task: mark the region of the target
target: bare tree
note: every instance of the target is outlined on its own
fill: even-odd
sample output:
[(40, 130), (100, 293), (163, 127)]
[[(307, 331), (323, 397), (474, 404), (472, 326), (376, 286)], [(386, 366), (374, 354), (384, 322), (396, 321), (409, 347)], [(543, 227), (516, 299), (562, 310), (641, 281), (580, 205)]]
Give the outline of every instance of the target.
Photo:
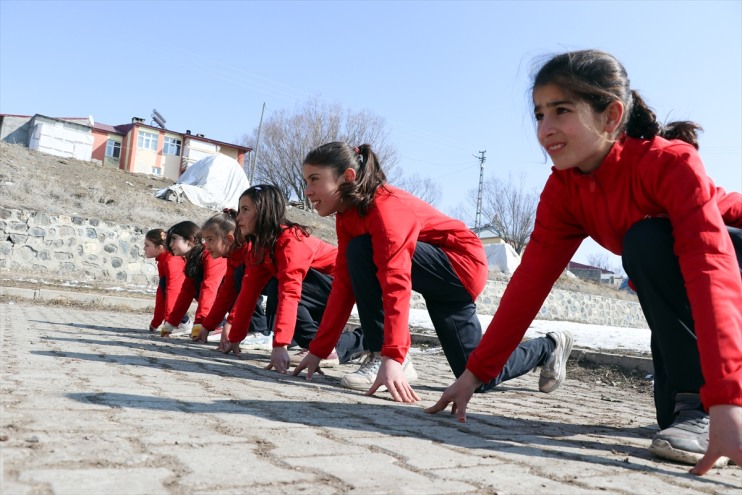
[(442, 192), (439, 184), (427, 177), (422, 177), (416, 173), (410, 176), (402, 177), (398, 179), (395, 185), (426, 201), (433, 206), (437, 206), (442, 198)]
[[(487, 179), (483, 185), (482, 208), (482, 217), (490, 220), (489, 224), (484, 226), (490, 229), (498, 236), (513, 247), (520, 254), (531, 236), (534, 226), (538, 196), (535, 192), (527, 192), (524, 188), (524, 180), (522, 176), (519, 184), (514, 183), (509, 175), (507, 181), (503, 181), (494, 177)], [(469, 196), (472, 204), (476, 205), (477, 189), (469, 190)]]
[(613, 273), (619, 275), (624, 275), (623, 267), (620, 263), (612, 265), (610, 260), (610, 256), (604, 252), (602, 253), (594, 253), (588, 256), (587, 258), (590, 265)]
[(603, 270), (612, 271), (609, 258), (606, 253), (592, 253), (587, 258), (588, 262), (591, 266), (599, 268)]
[[(369, 143), (377, 155), (390, 182), (397, 178), (397, 153), (395, 148), (388, 143), (388, 132), (385, 128), (384, 120), (368, 111), (354, 111), (335, 104), (324, 102), (318, 97), (313, 97), (303, 104), (290, 111), (284, 109), (276, 111), (265, 120), (262, 126), (260, 148), (258, 154), (259, 162), (255, 164), (255, 181), (274, 184), (282, 190), (287, 198), (297, 198), (304, 203), (307, 208), (311, 206), (304, 196), (304, 184), (301, 165), (306, 154), (314, 148), (327, 142), (342, 141), (354, 145)], [(248, 146), (255, 146), (257, 127), (251, 135), (244, 136), (243, 143)]]

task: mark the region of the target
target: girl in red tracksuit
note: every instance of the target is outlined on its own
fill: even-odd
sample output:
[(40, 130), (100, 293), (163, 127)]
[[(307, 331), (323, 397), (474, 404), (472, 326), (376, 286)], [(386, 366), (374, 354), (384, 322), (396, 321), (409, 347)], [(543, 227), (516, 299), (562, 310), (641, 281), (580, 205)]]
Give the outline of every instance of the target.
[(214, 302), (219, 287), (222, 282), (226, 269), (226, 258), (213, 259), (203, 245), (201, 230), (194, 222), (186, 221), (174, 225), (168, 231), (167, 241), (171, 252), (177, 256), (182, 256), (185, 260), (185, 272), (186, 278), (171, 314), (166, 320), (161, 331), (161, 336), (168, 337), (186, 314), (192, 301), (196, 299), (198, 303), (194, 320), (194, 324), (200, 324), (209, 312)]
[[(225, 350), (228, 343), (227, 337), (232, 321), (232, 312), (233, 305), (241, 288), (241, 284), (244, 273), (244, 259), (248, 249), (248, 244), (239, 242), (235, 235), (236, 225), (236, 211), (232, 209), (226, 209), (221, 213), (213, 216), (204, 223), (201, 230), (205, 248), (214, 259), (223, 258), (227, 259), (227, 266), (223, 281), (218, 290), (213, 306), (200, 325), (194, 325), (192, 332), (192, 339), (203, 343), (207, 341), (208, 335), (219, 327), (226, 318), (220, 340), (219, 350)], [(262, 295), (251, 318), (249, 333), (242, 345), (250, 349), (264, 348), (264, 345), (258, 345), (258, 341), (270, 342), (272, 336), (267, 329), (266, 317), (262, 304)], [(252, 340), (250, 336), (258, 336)]]
[[(228, 337), (230, 344), (226, 352), (240, 353), (239, 343), (244, 337), (261, 289), (274, 277), (277, 283), (268, 285), (266, 311), (269, 327), (274, 331), (273, 348), (268, 368), (284, 374), (292, 363), (287, 348), (293, 341), (303, 349), (309, 346), (323, 317), (330, 290), (337, 251), (335, 247), (311, 235), (307, 227), (288, 221), (285, 216), (286, 210), (285, 200), (280, 190), (273, 185), (257, 185), (246, 190), (240, 198), (236, 220), (241, 233), (250, 246), (245, 258), (245, 273), (241, 290), (235, 304), (232, 326)], [(352, 356), (364, 350), (362, 328), (337, 335), (325, 357), (333, 358), (334, 364), (348, 362)]]
[[(295, 369), (295, 375), (306, 367), (309, 380), (320, 358), (329, 354), (355, 302), (369, 350), (364, 362), (357, 371), (342, 378), (340, 385), (372, 394), (383, 385), (388, 389), (395, 401), (412, 402), (420, 399), (409, 384), (417, 377), (409, 359), (410, 335), (408, 326), (411, 290), (422, 294), (445, 355), (456, 377), (464, 372), (467, 359), (481, 338), (481, 329), (474, 302), (484, 287), (489, 273), (485, 251), (480, 239), (461, 222), (446, 216), (419, 198), (388, 184), (377, 158), (369, 145), (353, 148), (342, 142), (323, 144), (309, 153), (303, 163), (303, 174), (307, 184), (305, 194), (322, 217), (335, 213), (338, 247), (335, 277), (324, 318), (315, 339), (309, 347), (311, 354)], [(555, 390), (564, 379), (566, 359), (571, 349), (572, 339), (566, 332), (555, 333), (523, 343), (512, 356), (506, 369), (481, 389), (487, 390), (506, 380), (519, 376), (538, 366), (544, 366), (539, 388), (546, 393)]]
[(185, 278), (184, 270), (185, 262), (181, 256), (175, 256), (166, 249), (167, 233), (161, 229), (154, 229), (146, 232), (144, 244), (144, 253), (146, 258), (155, 258), (157, 263), (159, 279), (156, 295), (154, 314), (149, 326), (149, 331), (153, 332), (170, 316)]
[(552, 172), (543, 191), (537, 211), (535, 228), (520, 265), (511, 280), (481, 344), (470, 357), (466, 371), (427, 412), (437, 412), (451, 403), (460, 420), (465, 420), (466, 407), (476, 386), (497, 374), (539, 310), (552, 285), (587, 235), (615, 254), (623, 254), (623, 266), (634, 285), (650, 329), (655, 378), (655, 401), (659, 430), (649, 450), (660, 457), (697, 464), (692, 473), (703, 474), (722, 456), (731, 457), (739, 466), (742, 461), (742, 284), (734, 244), (739, 245), (742, 222), (742, 195), (725, 193), (708, 178), (697, 152), (697, 125), (691, 122), (675, 122), (663, 127), (635, 90), (630, 89), (626, 71), (614, 57), (601, 51), (589, 50), (556, 55), (536, 73), (532, 92), (539, 143), (553, 160)]

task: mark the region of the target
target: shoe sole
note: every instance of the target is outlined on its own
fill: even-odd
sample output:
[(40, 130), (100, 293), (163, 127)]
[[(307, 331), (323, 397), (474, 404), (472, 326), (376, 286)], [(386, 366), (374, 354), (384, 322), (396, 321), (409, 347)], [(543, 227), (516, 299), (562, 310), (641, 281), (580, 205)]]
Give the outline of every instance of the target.
[(539, 385), (540, 392), (545, 393), (550, 393), (558, 389), (563, 383), (566, 378), (566, 365), (572, 350), (574, 341), (573, 336), (569, 333), (564, 333), (565, 339), (565, 344), (562, 356), (562, 365), (560, 369), (560, 374), (553, 386), (544, 385), (544, 386)]
[[(659, 439), (654, 439), (649, 448), (649, 452), (654, 455), (661, 458), (678, 462), (690, 465), (695, 465), (703, 456), (703, 454), (676, 449), (667, 440)], [(730, 460), (726, 457), (721, 457), (714, 463), (714, 467), (722, 467), (727, 465)]]

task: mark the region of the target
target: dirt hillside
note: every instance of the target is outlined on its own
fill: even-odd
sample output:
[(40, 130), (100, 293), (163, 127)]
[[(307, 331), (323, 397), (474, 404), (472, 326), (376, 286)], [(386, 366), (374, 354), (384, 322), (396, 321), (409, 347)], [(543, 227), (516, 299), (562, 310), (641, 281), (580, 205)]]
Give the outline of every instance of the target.
[[(216, 212), (189, 203), (175, 203), (156, 198), (154, 193), (173, 184), (171, 180), (149, 175), (135, 174), (85, 161), (49, 155), (17, 145), (0, 142), (0, 206), (11, 208), (46, 212), (53, 215), (80, 216), (86, 218), (94, 218), (123, 225), (136, 225), (144, 229), (165, 228), (184, 220), (190, 220), (200, 224)], [(296, 208), (289, 208), (288, 215), (290, 220), (312, 227), (315, 235), (335, 245), (334, 221)]]

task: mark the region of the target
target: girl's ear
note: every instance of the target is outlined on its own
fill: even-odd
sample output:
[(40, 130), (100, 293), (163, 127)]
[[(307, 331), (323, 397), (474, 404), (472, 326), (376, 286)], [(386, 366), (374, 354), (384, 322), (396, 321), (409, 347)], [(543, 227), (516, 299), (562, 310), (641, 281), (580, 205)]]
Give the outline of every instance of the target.
[(226, 241), (230, 244), (234, 244), (236, 239), (234, 234), (233, 232), (229, 232), (225, 235)]
[(604, 129), (607, 133), (612, 134), (615, 132), (623, 120), (625, 108), (622, 102), (617, 100), (610, 103), (603, 113), (605, 117), (604, 125)]
[(352, 168), (348, 168), (343, 172), (343, 176), (344, 182), (352, 182), (356, 180), (357, 175), (356, 171)]

